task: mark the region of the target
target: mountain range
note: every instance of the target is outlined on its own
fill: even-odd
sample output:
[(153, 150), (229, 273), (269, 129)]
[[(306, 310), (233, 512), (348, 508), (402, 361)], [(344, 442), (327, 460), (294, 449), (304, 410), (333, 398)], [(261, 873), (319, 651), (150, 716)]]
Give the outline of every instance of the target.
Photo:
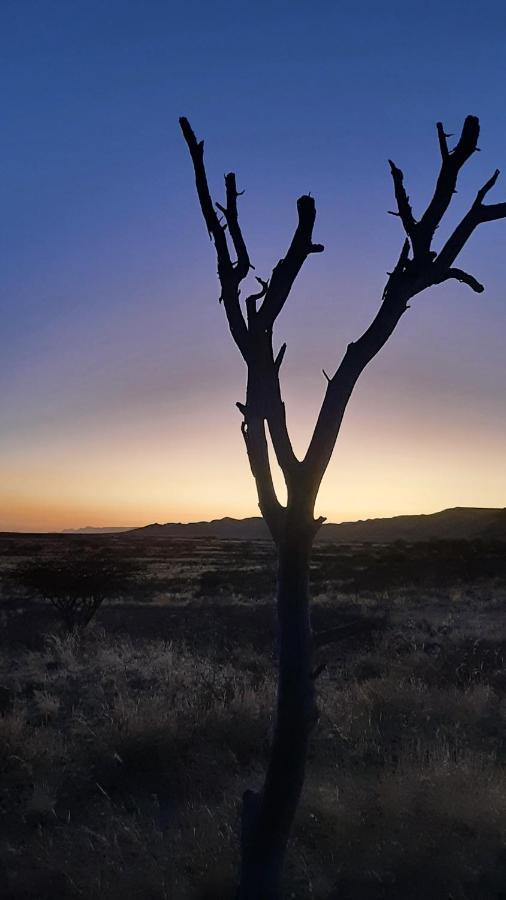
[[(387, 543), (397, 540), (416, 541), (435, 539), (463, 539), (506, 540), (506, 508), (488, 508), (456, 507), (431, 514), (403, 515), (387, 518), (378, 518), (349, 522), (324, 524), (318, 535), (318, 540), (346, 543), (362, 542)], [(261, 517), (238, 519), (226, 517), (221, 519), (188, 523), (153, 524), (138, 528), (127, 529), (111, 528), (75, 530), (71, 533), (115, 532), (122, 531), (124, 535), (133, 538), (171, 537), (176, 538), (212, 537), (222, 539), (254, 540), (268, 538), (267, 527)]]

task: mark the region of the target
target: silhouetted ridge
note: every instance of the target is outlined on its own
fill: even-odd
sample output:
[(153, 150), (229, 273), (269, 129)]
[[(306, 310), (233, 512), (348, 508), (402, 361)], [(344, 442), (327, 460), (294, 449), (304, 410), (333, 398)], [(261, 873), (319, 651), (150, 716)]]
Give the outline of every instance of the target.
[(119, 533), (133, 530), (134, 526), (103, 526), (99, 527), (93, 526), (85, 526), (85, 527), (74, 529), (65, 529), (61, 532), (64, 534), (96, 534)]
[[(431, 514), (403, 515), (390, 518), (379, 518), (340, 523), (327, 523), (319, 531), (318, 540), (347, 543), (360, 542), (388, 543), (396, 540), (417, 541), (436, 539), (491, 539), (506, 540), (506, 508), (487, 508), (458, 507)], [(133, 537), (213, 537), (219, 539), (236, 539), (240, 540), (267, 539), (269, 535), (264, 520), (260, 517), (237, 519), (227, 517), (220, 519), (190, 523), (178, 523), (154, 524), (132, 530), (128, 534)]]

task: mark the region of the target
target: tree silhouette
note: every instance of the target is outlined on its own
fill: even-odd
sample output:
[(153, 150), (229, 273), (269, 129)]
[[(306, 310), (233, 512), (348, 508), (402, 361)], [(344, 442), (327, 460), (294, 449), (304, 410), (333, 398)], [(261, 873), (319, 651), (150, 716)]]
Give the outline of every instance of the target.
[(136, 568), (130, 560), (117, 558), (114, 553), (104, 551), (87, 551), (76, 554), (66, 554), (44, 560), (32, 562), (23, 566), (14, 573), (12, 579), (24, 588), (39, 596), (54, 607), (65, 629), (70, 632), (75, 631), (83, 632), (104, 601), (123, 596), (136, 585)]
[[(179, 120), (192, 159), (201, 210), (216, 252), (221, 295), (232, 336), (247, 366), (246, 402), (236, 404), (243, 416), (242, 429), (251, 470), (256, 483), (259, 506), (276, 545), (279, 557), (277, 598), (279, 670), (276, 718), (265, 782), (260, 792), (246, 791), (243, 798), (239, 900), (272, 900), (279, 897), (284, 856), (303, 785), (309, 736), (317, 718), (309, 604), (309, 565), (312, 543), (325, 518), (314, 518), (314, 507), (319, 487), (333, 451), (347, 404), (359, 375), (385, 344), (408, 307), (409, 299), (429, 287), (455, 278), (479, 293), (485, 288), (474, 277), (453, 264), (478, 224), (506, 217), (506, 203), (484, 204), (484, 198), (498, 179), (498, 170), (479, 191), (469, 210), (439, 252), (432, 249), (435, 232), (453, 197), (460, 169), (478, 148), (479, 119), (468, 115), (456, 146), (450, 151), (442, 123), (436, 124), (442, 162), (432, 198), (420, 219), (415, 218), (404, 184), (403, 172), (390, 160), (397, 211), (406, 235), (397, 263), (388, 277), (377, 314), (360, 339), (350, 343), (336, 371), (328, 380), (325, 395), (305, 457), (297, 459), (289, 437), (279, 375), (287, 344), (273, 351), (273, 328), (306, 257), (325, 249), (312, 238), (316, 212), (314, 199), (306, 194), (297, 200), (298, 223), (286, 255), (277, 263), (268, 282), (257, 277), (260, 289), (246, 298), (244, 314), (240, 299), (240, 286), (252, 267), (238, 218), (236, 174), (225, 175), (225, 204), (213, 203), (207, 182), (203, 141), (198, 141), (186, 117)], [(278, 500), (271, 475), (266, 426), (287, 487), (286, 507)]]

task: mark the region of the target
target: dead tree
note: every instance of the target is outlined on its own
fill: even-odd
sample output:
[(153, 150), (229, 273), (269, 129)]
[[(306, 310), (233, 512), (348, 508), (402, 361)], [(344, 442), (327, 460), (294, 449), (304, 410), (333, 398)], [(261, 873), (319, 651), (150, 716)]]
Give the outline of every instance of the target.
[[(272, 330), (303, 264), (310, 255), (324, 251), (323, 245), (313, 242), (315, 200), (307, 194), (297, 200), (298, 223), (286, 254), (276, 265), (269, 280), (257, 279), (260, 289), (246, 298), (243, 312), (239, 288), (252, 267), (238, 217), (236, 174), (225, 175), (225, 204), (213, 203), (206, 178), (203, 141), (198, 141), (186, 117), (179, 120), (192, 159), (200, 207), (216, 253), (222, 301), (232, 336), (247, 366), (246, 402), (237, 404), (243, 418), (242, 429), (251, 470), (256, 483), (260, 510), (269, 528), (279, 554), (277, 598), (279, 671), (276, 718), (265, 782), (260, 792), (246, 791), (243, 798), (239, 900), (272, 900), (279, 897), (283, 864), (290, 832), (303, 786), (309, 736), (317, 718), (309, 605), (309, 565), (312, 543), (325, 518), (314, 518), (315, 500), (337, 438), (347, 403), (360, 374), (386, 343), (409, 306), (409, 300), (429, 287), (455, 278), (480, 294), (484, 289), (474, 276), (453, 265), (477, 225), (506, 217), (506, 203), (484, 204), (484, 200), (499, 176), (498, 170), (479, 191), (469, 210), (439, 252), (431, 248), (435, 233), (454, 195), (459, 171), (477, 149), (479, 119), (468, 115), (456, 146), (450, 151), (442, 123), (436, 124), (442, 162), (432, 198), (420, 219), (415, 218), (404, 183), (403, 172), (390, 160), (398, 216), (406, 233), (400, 255), (386, 283), (377, 315), (359, 339), (349, 344), (336, 372), (327, 379), (326, 391), (309, 446), (303, 460), (295, 455), (287, 428), (279, 376), (287, 344), (274, 351)], [(269, 458), (266, 427), (286, 484), (288, 501), (282, 506), (275, 492)]]

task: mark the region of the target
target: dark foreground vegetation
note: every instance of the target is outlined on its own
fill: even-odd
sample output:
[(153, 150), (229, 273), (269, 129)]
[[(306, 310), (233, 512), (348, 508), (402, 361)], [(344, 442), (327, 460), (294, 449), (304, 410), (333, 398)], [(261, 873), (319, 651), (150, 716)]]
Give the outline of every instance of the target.
[[(0, 766), (0, 897), (22, 900), (232, 898), (238, 863), (238, 814), (243, 787), (261, 781), (268, 751), (274, 688), (274, 555), (269, 542), (145, 540), (113, 536), (0, 538), (1, 611)], [(506, 897), (506, 622), (506, 545), (499, 543), (446, 541), (408, 545), (316, 545), (312, 573), (317, 653), (320, 719), (312, 739), (308, 775), (286, 874), (286, 896), (304, 900), (499, 900)], [(117, 560), (113, 572), (136, 572), (107, 598), (82, 633), (66, 629), (57, 608), (19, 574), (50, 569), (73, 555), (81, 561), (88, 556)]]

